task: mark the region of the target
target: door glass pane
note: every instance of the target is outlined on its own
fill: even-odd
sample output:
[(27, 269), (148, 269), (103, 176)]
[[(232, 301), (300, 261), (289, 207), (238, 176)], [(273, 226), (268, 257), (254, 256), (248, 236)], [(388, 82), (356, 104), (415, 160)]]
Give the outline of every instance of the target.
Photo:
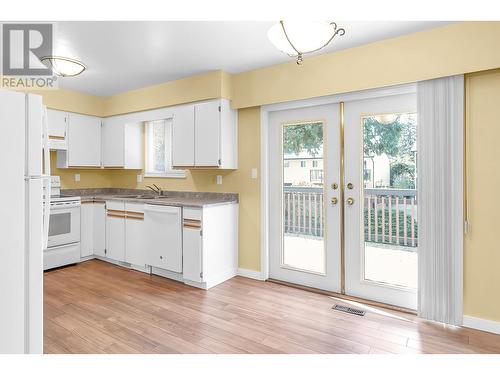
[(68, 213), (56, 213), (50, 214), (49, 227), (49, 236), (54, 236), (71, 233), (71, 213), (67, 212)]
[(324, 232), (323, 191), (323, 124), (319, 122), (310, 123), (283, 125), (283, 167), (283, 241), (281, 262), (282, 266), (288, 267), (305, 271), (324, 274), (325, 270)]
[(417, 289), (417, 259), (418, 234), (417, 211), (417, 150), (416, 135), (417, 117), (415, 113), (395, 113), (382, 115), (364, 116), (362, 120), (364, 137), (363, 147), (364, 151), (363, 166), (364, 194), (364, 279), (379, 282)]

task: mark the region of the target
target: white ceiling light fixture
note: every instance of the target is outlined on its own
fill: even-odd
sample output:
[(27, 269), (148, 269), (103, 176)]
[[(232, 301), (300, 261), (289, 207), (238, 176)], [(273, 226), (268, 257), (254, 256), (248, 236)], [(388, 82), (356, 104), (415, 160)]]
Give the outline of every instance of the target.
[(87, 69), (86, 65), (81, 62), (77, 60), (65, 57), (57, 56), (45, 56), (40, 59), (41, 62), (49, 68), (51, 68), (56, 75), (63, 77), (71, 77), (76, 76), (82, 73)]
[(274, 45), (277, 48), (291, 57), (297, 57), (297, 64), (301, 65), (303, 61), (303, 55), (316, 52), (327, 46), (336, 36), (343, 36), (346, 31), (342, 28), (338, 28), (336, 22), (319, 22), (307, 21), (303, 22), (291, 21), (280, 21), (269, 29), (267, 34), (269, 39)]

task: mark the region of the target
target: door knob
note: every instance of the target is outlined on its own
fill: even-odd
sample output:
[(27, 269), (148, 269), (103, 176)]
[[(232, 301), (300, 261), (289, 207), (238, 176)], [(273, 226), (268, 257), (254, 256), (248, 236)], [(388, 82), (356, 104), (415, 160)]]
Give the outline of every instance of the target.
[(334, 205), (336, 205), (338, 202), (338, 198), (336, 197), (332, 197), (331, 199), (331, 203)]
[(333, 190), (337, 190), (338, 188), (338, 184), (336, 183), (332, 183), (331, 187), (332, 187)]
[(353, 205), (354, 201), (355, 200), (351, 197), (347, 198), (347, 204), (349, 205)]
[(352, 190), (354, 186), (352, 183), (348, 183), (347, 186), (348, 189)]

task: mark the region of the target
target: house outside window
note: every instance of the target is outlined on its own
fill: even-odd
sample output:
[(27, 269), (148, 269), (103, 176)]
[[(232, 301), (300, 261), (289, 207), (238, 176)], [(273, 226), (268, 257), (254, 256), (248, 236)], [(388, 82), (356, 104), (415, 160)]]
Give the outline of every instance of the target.
[(321, 170), (317, 169), (319, 170), (310, 170), (310, 181), (313, 183), (323, 183), (323, 172), (322, 168)]
[(305, 160), (301, 160), (300, 163), (301, 168), (305, 168), (306, 166), (306, 161)]

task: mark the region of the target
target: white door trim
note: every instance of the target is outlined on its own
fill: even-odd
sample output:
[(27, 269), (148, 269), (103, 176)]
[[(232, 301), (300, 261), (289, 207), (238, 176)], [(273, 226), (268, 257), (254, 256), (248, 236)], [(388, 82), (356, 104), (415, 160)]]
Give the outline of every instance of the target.
[(388, 96), (416, 92), (416, 83), (405, 84), (346, 93), (280, 103), (260, 106), (260, 122), (261, 176), (261, 184), (260, 188), (261, 196), (261, 247), (260, 252), (261, 262), (261, 276), (263, 280), (269, 279), (269, 181), (268, 177), (269, 173), (269, 118), (270, 112), (313, 106), (338, 103), (344, 101), (360, 100), (382, 96)]

